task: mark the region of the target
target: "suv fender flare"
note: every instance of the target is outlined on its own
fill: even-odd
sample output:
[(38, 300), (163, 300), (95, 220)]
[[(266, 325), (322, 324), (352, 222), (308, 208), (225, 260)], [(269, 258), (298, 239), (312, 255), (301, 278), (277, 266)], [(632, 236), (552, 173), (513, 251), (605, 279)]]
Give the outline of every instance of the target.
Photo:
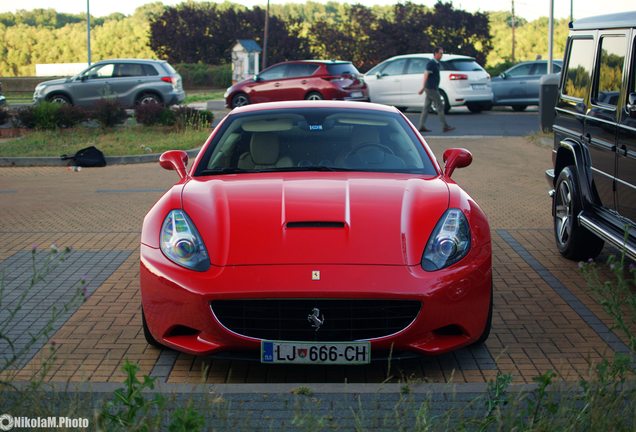
[[(557, 150), (554, 168), (554, 179), (555, 183), (562, 169), (573, 164), (577, 172), (580, 194), (580, 208), (584, 209), (587, 208), (596, 201), (594, 188), (592, 184), (591, 165), (589, 154), (586, 147), (573, 139), (566, 138), (560, 142)], [(554, 214), (554, 202), (553, 204), (553, 216)]]

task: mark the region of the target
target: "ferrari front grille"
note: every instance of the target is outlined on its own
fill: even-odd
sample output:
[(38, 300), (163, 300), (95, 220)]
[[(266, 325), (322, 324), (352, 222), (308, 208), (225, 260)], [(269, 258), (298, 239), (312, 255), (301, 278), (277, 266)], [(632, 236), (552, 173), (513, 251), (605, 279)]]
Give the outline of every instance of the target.
[(229, 330), (240, 335), (258, 339), (298, 341), (349, 341), (379, 338), (397, 333), (409, 326), (415, 320), (420, 309), (420, 302), (409, 300), (370, 300), (348, 299), (263, 299), (261, 300), (216, 300), (211, 302), (212, 311), (221, 324)]

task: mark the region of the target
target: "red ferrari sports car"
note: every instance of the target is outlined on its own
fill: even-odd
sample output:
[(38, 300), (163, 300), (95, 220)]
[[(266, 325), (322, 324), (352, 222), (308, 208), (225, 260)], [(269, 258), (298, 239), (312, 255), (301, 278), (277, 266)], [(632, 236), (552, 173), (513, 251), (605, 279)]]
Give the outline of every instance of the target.
[(181, 179), (151, 208), (144, 221), (141, 240), (141, 290), (144, 334), (149, 343), (197, 355), (237, 355), (258, 358), (265, 363), (357, 364), (401, 354), (439, 354), (485, 340), (489, 336), (492, 314), (492, 280), (491, 241), (488, 220), (477, 204), (450, 178), (455, 168), (468, 166), (473, 158), (466, 149), (449, 149), (444, 152), (445, 169), (441, 169), (422, 136), (403, 114), (391, 106), (330, 101), (299, 101), (258, 104), (235, 109), (215, 128), (189, 169), (187, 153), (173, 150), (161, 155), (160, 166), (177, 172)]

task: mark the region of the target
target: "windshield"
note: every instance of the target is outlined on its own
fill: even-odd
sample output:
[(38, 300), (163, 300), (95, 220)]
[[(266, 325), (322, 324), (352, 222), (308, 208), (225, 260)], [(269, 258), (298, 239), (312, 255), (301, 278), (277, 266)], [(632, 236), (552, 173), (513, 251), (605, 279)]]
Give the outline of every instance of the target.
[(201, 175), (285, 171), (359, 171), (382, 172), (409, 172), (421, 174), (436, 175), (436, 170), (419, 140), (407, 122), (397, 113), (351, 109), (307, 108), (303, 109), (278, 109), (230, 116), (207, 150), (194, 175)]
[(475, 61), (471, 59), (455, 59), (457, 60), (441, 61), (441, 69), (445, 70), (458, 71), (484, 71), (484, 69)]
[(349, 63), (337, 63), (335, 64), (327, 64), (327, 70), (330, 75), (343, 75), (348, 74), (354, 76), (359, 75), (359, 72), (353, 64)]

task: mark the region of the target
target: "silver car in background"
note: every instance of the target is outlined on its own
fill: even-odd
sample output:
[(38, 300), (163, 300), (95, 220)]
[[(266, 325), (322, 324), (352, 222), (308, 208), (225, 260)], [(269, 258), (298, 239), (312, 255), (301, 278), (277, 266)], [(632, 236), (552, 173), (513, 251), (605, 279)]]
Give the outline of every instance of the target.
[[(493, 94), (493, 105), (498, 106), (511, 106), (514, 111), (524, 111), (528, 105), (539, 105), (540, 78), (547, 73), (547, 61), (543, 60), (537, 60), (520, 63), (512, 67), (501, 73), (498, 77), (494, 77), (491, 82)], [(553, 73), (560, 73), (562, 65), (562, 60), (557, 60), (553, 62)]]
[(73, 77), (42, 82), (35, 89), (33, 100), (35, 104), (44, 101), (85, 106), (89, 106), (103, 98), (115, 98), (124, 108), (131, 108), (136, 105), (150, 103), (159, 103), (167, 106), (181, 103), (185, 98), (181, 77), (171, 65), (165, 61), (157, 60), (127, 59), (116, 59), (97, 62)]

